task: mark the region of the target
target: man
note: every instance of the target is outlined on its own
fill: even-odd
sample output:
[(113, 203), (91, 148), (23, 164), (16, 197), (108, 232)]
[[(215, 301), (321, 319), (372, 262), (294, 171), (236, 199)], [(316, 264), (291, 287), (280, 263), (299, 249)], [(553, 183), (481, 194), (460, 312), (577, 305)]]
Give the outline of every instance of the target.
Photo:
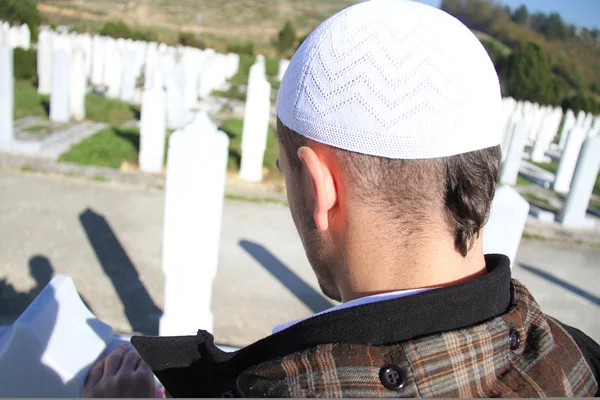
[(526, 288), (511, 278), (509, 259), (501, 255), (483, 255), (481, 232), (490, 211), (500, 160), (500, 134), (501, 94), (495, 68), (477, 38), (456, 19), (434, 8), (404, 0), (373, 0), (352, 6), (331, 17), (314, 31), (295, 54), (281, 84), (277, 104), (280, 169), (285, 177), (291, 215), (324, 294), (343, 303), (324, 313), (276, 328), (276, 333), (234, 353), (223, 353), (214, 346), (212, 334), (201, 330), (195, 337), (156, 338), (136, 337), (131, 342), (173, 397), (413, 397), (485, 397), (594, 396), (598, 390), (600, 347), (582, 333), (543, 314)]

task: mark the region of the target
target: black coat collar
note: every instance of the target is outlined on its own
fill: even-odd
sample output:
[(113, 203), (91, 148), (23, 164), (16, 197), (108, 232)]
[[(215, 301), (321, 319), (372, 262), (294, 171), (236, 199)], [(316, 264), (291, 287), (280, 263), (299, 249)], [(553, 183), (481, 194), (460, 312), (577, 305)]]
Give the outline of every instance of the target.
[(238, 374), (256, 364), (322, 344), (331, 343), (382, 345), (401, 342), (417, 337), (458, 329), (477, 324), (504, 314), (512, 304), (510, 260), (504, 255), (485, 255), (488, 274), (459, 284), (396, 299), (362, 305), (324, 314), (305, 320), (232, 353), (223, 352), (214, 345), (214, 338), (210, 333), (200, 330), (196, 336), (168, 337), (152, 337), (134, 336), (131, 341), (141, 356), (173, 397), (218, 397), (229, 388), (233, 387)]

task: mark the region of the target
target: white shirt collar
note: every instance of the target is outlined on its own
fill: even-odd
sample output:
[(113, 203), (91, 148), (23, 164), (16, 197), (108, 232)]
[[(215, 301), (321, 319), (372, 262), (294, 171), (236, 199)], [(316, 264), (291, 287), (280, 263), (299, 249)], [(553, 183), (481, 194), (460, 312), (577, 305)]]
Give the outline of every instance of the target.
[(421, 288), (419, 289), (414, 289), (402, 290), (372, 295), (352, 300), (338, 305), (313, 315), (313, 316), (302, 318), (278, 325), (273, 330), (273, 334), (277, 333), (307, 319), (323, 314), (361, 305), (377, 302), (394, 299), (405, 297), (431, 290), (436, 288)]

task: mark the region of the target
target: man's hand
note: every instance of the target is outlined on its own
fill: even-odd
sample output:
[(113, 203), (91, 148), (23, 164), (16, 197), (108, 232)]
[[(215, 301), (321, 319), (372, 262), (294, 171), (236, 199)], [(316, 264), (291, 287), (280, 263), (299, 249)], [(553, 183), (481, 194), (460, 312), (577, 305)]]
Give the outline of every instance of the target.
[(122, 344), (107, 357), (96, 362), (90, 370), (83, 391), (83, 397), (90, 398), (106, 397), (117, 398), (132, 398), (136, 397), (151, 398), (155, 397), (155, 387), (153, 373), (135, 350), (130, 350), (126, 344)]

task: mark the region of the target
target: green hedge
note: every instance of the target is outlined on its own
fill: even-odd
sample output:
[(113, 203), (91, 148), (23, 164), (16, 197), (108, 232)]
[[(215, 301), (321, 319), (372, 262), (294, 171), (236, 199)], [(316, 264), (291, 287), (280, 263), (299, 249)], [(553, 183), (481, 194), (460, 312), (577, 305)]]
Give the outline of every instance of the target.
[(15, 48), (13, 56), (14, 60), (14, 76), (16, 79), (29, 80), (37, 79), (37, 54), (36, 50), (26, 50), (19, 48)]

